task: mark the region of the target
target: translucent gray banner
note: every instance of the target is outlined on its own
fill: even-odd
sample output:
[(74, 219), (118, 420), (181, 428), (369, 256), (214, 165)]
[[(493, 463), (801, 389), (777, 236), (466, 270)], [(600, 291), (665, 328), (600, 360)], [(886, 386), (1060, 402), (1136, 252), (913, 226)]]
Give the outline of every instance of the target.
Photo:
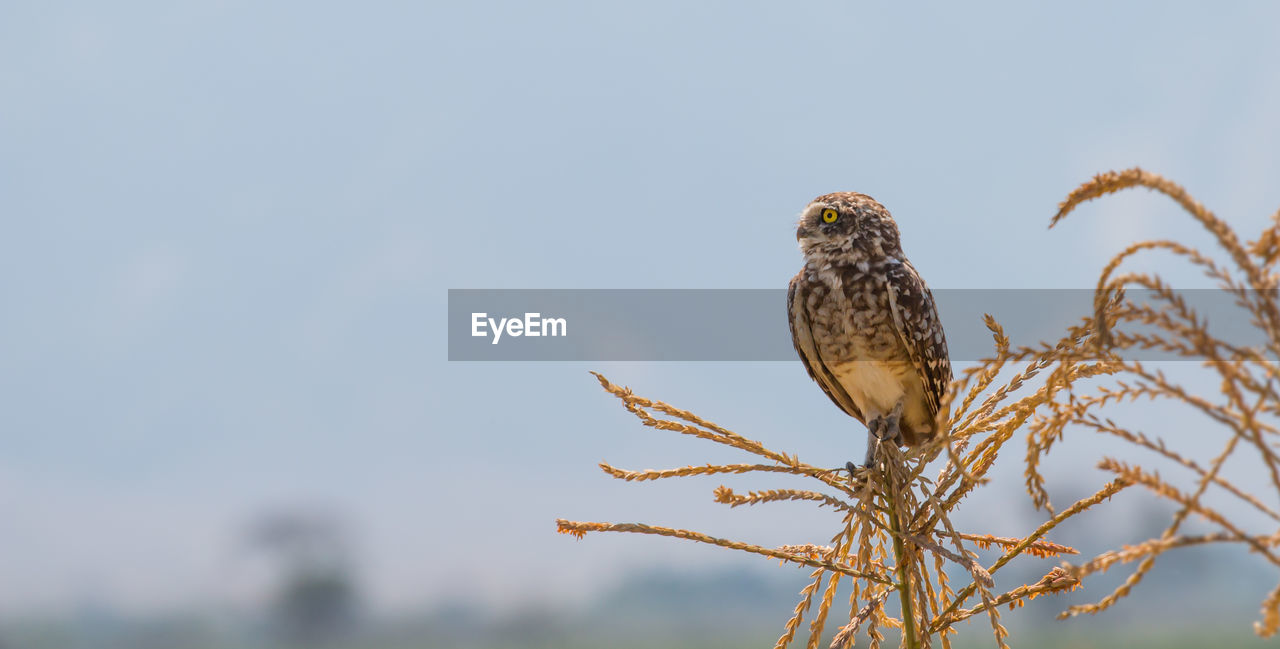
[[(785, 289), (449, 289), (448, 294), (448, 352), (452, 361), (797, 361), (789, 332)], [(933, 291), (953, 362), (974, 361), (993, 355), (992, 336), (983, 323), (983, 313), (994, 315), (1016, 346), (1056, 340), (1093, 310), (1093, 289), (945, 289)], [(1236, 296), (1216, 288), (1178, 291), (1217, 338), (1238, 346), (1260, 346), (1265, 342), (1263, 334), (1251, 321), (1251, 315), (1236, 304)], [(1123, 352), (1127, 357), (1139, 360), (1192, 360), (1167, 351), (1134, 349)], [(1125, 293), (1132, 302), (1157, 304), (1148, 291), (1130, 290)]]

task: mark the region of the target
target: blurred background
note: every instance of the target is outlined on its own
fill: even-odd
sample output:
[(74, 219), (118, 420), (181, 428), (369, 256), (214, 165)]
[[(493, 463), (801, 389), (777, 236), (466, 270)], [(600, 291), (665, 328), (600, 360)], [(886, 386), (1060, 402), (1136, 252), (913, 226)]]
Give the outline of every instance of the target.
[[(1060, 199), (1096, 172), (1139, 165), (1177, 180), (1251, 239), (1280, 204), (1280, 10), (1272, 3), (873, 4), (869, 3), (260, 3), (226, 2), (7, 3), (0, 11), (0, 413), (0, 647), (273, 647), (768, 646), (781, 632), (806, 573), (732, 553), (653, 538), (598, 534), (579, 541), (554, 533), (554, 519), (652, 522), (770, 545), (827, 540), (839, 520), (800, 504), (729, 510), (710, 501), (714, 486), (766, 488), (769, 482), (708, 478), (670, 484), (624, 484), (599, 473), (601, 459), (632, 470), (743, 459), (706, 443), (643, 429), (595, 384), (589, 369), (815, 463), (836, 466), (862, 453), (862, 432), (810, 382), (799, 363), (448, 363), (444, 314), (448, 288), (781, 288), (800, 266), (793, 219), (813, 196), (842, 189), (869, 193), (894, 211), (910, 258), (934, 288), (1089, 288), (1113, 253), (1137, 238), (1171, 238), (1206, 246), (1210, 239), (1166, 198), (1138, 191), (1086, 206), (1053, 232), (1045, 228)], [(1262, 647), (1248, 628), (1276, 572), (1244, 552), (1185, 551), (1166, 556), (1133, 596), (1101, 616), (1055, 623), (1053, 613), (1109, 592), (1106, 578), (1005, 617), (1015, 634), (1040, 646), (1193, 643)], [(1172, 510), (1133, 493), (1054, 539), (1094, 553), (1158, 533)], [(1036, 524), (1013, 451), (993, 485), (968, 505), (972, 530), (1022, 536)], [(1081, 431), (1050, 456), (1050, 485), (1058, 503), (1093, 491), (1108, 478), (1092, 467), (1108, 443)], [(1133, 410), (1132, 426), (1207, 456), (1223, 438), (1207, 421), (1145, 406)], [(1208, 286), (1208, 279), (1153, 262), (1175, 285)], [(1231, 467), (1244, 484), (1266, 484), (1257, 466)], [(1213, 390), (1193, 366), (1177, 368), (1191, 384)], [(981, 620), (972, 641), (990, 644)]]

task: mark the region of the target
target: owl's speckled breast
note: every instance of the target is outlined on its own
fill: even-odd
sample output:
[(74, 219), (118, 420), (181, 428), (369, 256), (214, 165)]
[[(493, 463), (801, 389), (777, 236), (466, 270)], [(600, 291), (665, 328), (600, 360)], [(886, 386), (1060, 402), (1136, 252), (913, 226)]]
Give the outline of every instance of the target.
[(806, 268), (805, 273), (811, 289), (806, 299), (814, 341), (825, 362), (833, 365), (856, 361), (895, 360), (902, 359), (906, 350), (895, 329), (888, 301), (888, 292), (874, 279), (875, 273), (861, 271), (856, 267), (828, 267), (818, 270)]

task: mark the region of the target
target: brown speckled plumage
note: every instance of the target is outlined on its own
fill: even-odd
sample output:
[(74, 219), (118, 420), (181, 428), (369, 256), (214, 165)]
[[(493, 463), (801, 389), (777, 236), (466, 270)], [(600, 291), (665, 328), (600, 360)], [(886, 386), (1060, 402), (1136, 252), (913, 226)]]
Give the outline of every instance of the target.
[[(934, 419), (952, 376), (943, 330), (929, 289), (903, 254), (895, 221), (884, 207), (864, 194), (846, 192), (823, 195), (807, 205), (798, 225), (797, 237), (807, 263), (791, 281), (788, 294), (788, 309), (793, 342), (809, 374), (842, 410), (869, 427), (867, 463), (872, 462), (875, 439), (892, 439), (912, 446), (934, 434)], [(823, 222), (823, 210), (836, 210), (835, 222)]]

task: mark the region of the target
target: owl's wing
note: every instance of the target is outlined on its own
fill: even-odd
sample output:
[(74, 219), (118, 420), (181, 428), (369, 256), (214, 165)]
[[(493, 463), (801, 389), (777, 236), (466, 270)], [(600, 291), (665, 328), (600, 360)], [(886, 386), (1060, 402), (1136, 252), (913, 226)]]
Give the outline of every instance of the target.
[(888, 290), (894, 325), (924, 386), (924, 393), (930, 415), (936, 415), (953, 376), (945, 336), (931, 292), (909, 262), (904, 261), (901, 266), (888, 273)]
[(865, 418), (848, 394), (824, 362), (814, 341), (807, 307), (809, 290), (804, 281), (802, 271), (790, 281), (788, 293), (788, 303), (789, 323), (794, 346), (809, 375), (838, 407), (865, 425)]

